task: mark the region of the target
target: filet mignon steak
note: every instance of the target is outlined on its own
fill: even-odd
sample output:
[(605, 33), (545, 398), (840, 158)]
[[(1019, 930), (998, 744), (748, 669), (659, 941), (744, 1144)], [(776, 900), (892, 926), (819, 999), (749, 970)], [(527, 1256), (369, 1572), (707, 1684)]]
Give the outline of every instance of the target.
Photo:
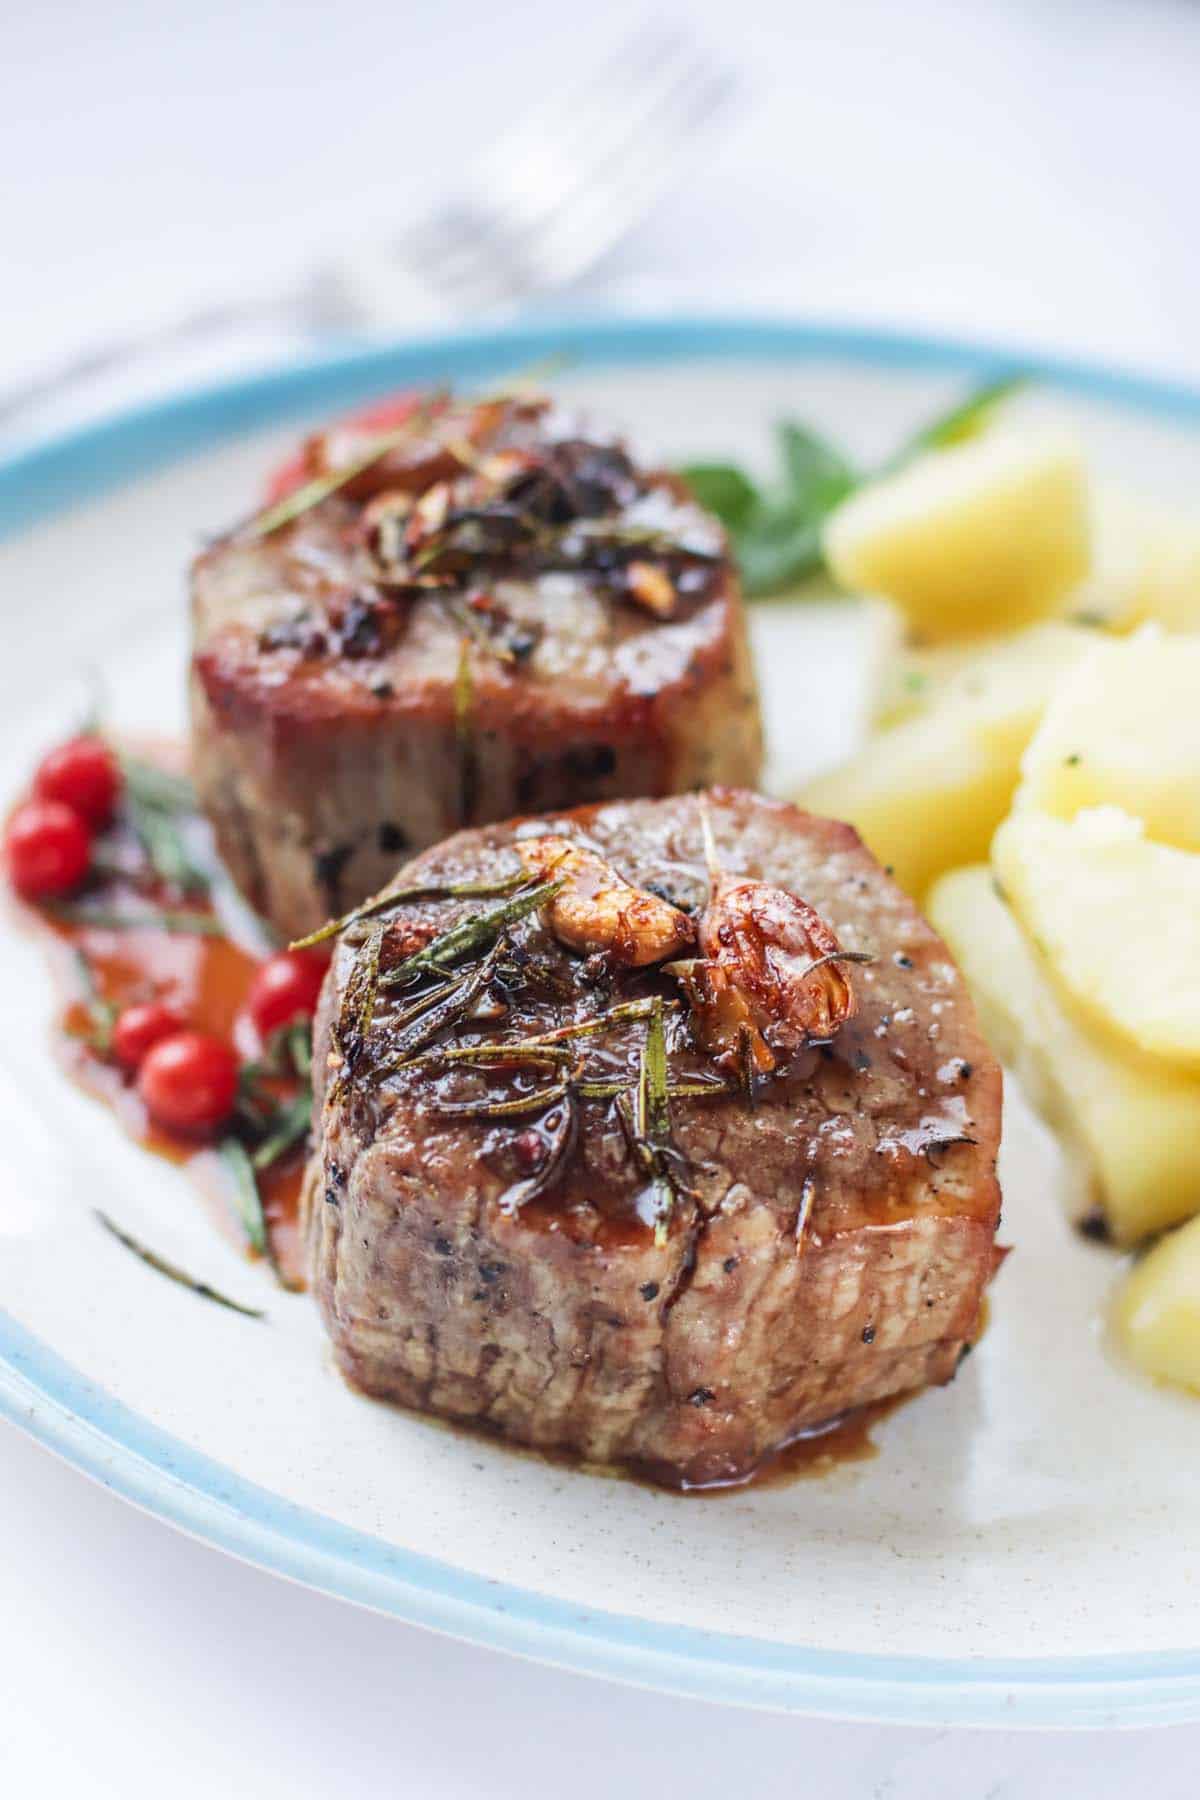
[[(252, 904), (288, 936), (304, 932), (382, 886), (402, 855), (430, 845), (461, 825), (632, 793), (666, 795), (715, 781), (754, 782), (761, 758), (760, 721), (737, 580), (720, 525), (695, 504), (674, 476), (638, 469), (623, 446), (540, 400), (428, 403), (388, 439), (376, 431), (332, 430), (308, 443), (304, 472), (343, 485), (266, 531), (262, 514), (203, 551), (192, 567), (191, 705), (195, 780), (229, 870)], [(362, 468), (363, 457), (383, 441), (393, 447)]]
[[(343, 931), (321, 1001), (315, 1061), (317, 1138), (306, 1181), (305, 1218), (314, 1290), (342, 1373), (365, 1392), (605, 1463), (628, 1462), (676, 1486), (738, 1481), (799, 1432), (863, 1403), (949, 1379), (974, 1331), (996, 1254), (1001, 1077), (949, 952), (848, 827), (737, 790), (613, 804), (462, 832), (406, 865), (379, 909)], [(752, 877), (802, 897), (820, 917), (813, 943), (873, 954), (870, 964), (839, 966), (831, 1040), (802, 1042), (766, 1024), (760, 1067), (748, 1055), (751, 1026), (738, 1025), (739, 1055), (719, 1054), (687, 996), (736, 934), (713, 922), (703, 835), (705, 812), (723, 882)], [(558, 891), (531, 911), (521, 877), (552, 887), (563, 839), (612, 867), (681, 925), (664, 963), (638, 966), (629, 946), (592, 951)], [(812, 993), (828, 953), (782, 972)], [(494, 914), (521, 913), (498, 938)]]

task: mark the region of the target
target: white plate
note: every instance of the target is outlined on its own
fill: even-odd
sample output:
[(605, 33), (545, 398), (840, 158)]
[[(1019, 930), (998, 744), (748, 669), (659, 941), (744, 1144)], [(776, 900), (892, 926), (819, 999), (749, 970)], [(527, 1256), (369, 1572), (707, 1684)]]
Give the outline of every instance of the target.
[[(1091, 1723), (1200, 1717), (1200, 1405), (1143, 1384), (1105, 1353), (1102, 1321), (1118, 1261), (1068, 1231), (1059, 1208), (1064, 1173), (1056, 1148), (1010, 1089), (1004, 1150), (1005, 1240), (1017, 1246), (997, 1282), (986, 1339), (951, 1388), (919, 1396), (876, 1428), (880, 1456), (818, 1480), (697, 1501), (568, 1471), (353, 1396), (334, 1375), (310, 1301), (285, 1295), (219, 1241), (185, 1181), (126, 1141), (108, 1115), (62, 1081), (50, 1054), (52, 999), (39, 950), (9, 922), (1, 931), (0, 1138), (6, 1175), (0, 1212), (0, 1406), (110, 1486), (229, 1550), (347, 1597), (477, 1640), (572, 1666), (713, 1698), (844, 1715), (965, 1722)], [(0, 545), (0, 743), (7, 796), (17, 793), (36, 754), (77, 716), (83, 667), (101, 670), (111, 717), (123, 726), (180, 728), (185, 644), (182, 568), (199, 538), (240, 513), (301, 419), (417, 378), (487, 376), (565, 344), (577, 360), (559, 385), (621, 420), (649, 452), (765, 454), (770, 419), (792, 409), (867, 456), (885, 451), (917, 417), (1013, 358), (966, 348), (752, 322), (673, 322), (552, 328), (345, 355), (180, 400), (43, 447), (0, 469), (0, 526), (44, 515)], [(857, 732), (866, 634), (857, 609), (770, 606), (754, 613), (777, 782), (841, 753)], [(1092, 370), (1052, 368), (1039, 402), (1074, 415), (1101, 465), (1168, 494), (1200, 492), (1200, 398)], [(96, 1202), (183, 1265), (270, 1312), (267, 1326), (223, 1312), (156, 1278), (100, 1233), (89, 1212)]]

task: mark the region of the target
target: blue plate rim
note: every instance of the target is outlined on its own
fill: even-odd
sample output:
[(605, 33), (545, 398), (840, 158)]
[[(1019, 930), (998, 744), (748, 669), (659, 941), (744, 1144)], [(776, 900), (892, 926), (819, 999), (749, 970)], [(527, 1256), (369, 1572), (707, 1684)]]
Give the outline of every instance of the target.
[[(422, 1626), (540, 1661), (695, 1698), (847, 1719), (978, 1726), (1087, 1727), (1180, 1723), (1200, 1718), (1200, 1650), (1061, 1658), (925, 1658), (837, 1652), (646, 1621), (568, 1602), (481, 1577), (349, 1528), (260, 1488), (144, 1419), (75, 1369), (8, 1313), (0, 1311), (0, 1412), (103, 1486), (202, 1540), (268, 1570)], [(1039, 382), (1161, 419), (1200, 427), (1200, 389), (1106, 365), (959, 339), (753, 315), (565, 319), (321, 351), (296, 362), (201, 385), (11, 451), (0, 459), (0, 537), (199, 449), (327, 404), (349, 404), (390, 381), (480, 378), (564, 350), (582, 366), (715, 360), (844, 360), (877, 367), (989, 377), (1019, 369)]]

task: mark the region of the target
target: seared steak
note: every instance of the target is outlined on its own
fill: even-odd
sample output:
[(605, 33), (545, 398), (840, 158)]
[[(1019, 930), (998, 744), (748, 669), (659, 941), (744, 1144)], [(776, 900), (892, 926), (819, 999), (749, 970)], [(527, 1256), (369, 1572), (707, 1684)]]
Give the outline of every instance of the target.
[(736, 578), (721, 529), (669, 475), (638, 470), (621, 444), (594, 434), (544, 402), (506, 401), (420, 408), (367, 468), (357, 467), (381, 439), (377, 428), (334, 430), (310, 441), (301, 473), (324, 479), (359, 471), (318, 503), (264, 532), (262, 515), (205, 550), (192, 567), (192, 719), (195, 778), (228, 868), (253, 905), (290, 936), (309, 929), (382, 885), (399, 859), (462, 825), (631, 793), (670, 794), (715, 781), (753, 782), (761, 757), (759, 714)]
[[(866, 1402), (950, 1378), (974, 1330), (996, 1255), (1001, 1078), (947, 949), (847, 826), (723, 788), (707, 796), (713, 848), (730, 908), (759, 893), (734, 878), (764, 880), (818, 956), (774, 960), (833, 1038), (804, 1042), (752, 1005), (724, 1049), (691, 995), (717, 1006), (722, 947), (740, 956), (746, 940), (713, 913), (703, 842), (704, 803), (694, 797), (612, 804), (461, 832), (403, 868), (386, 903), (342, 932), (321, 1004), (315, 1061), (317, 1137), (304, 1199), (313, 1285), (342, 1372), (360, 1390), (600, 1462), (629, 1462), (674, 1485), (738, 1481), (798, 1432)], [(676, 961), (646, 966), (615, 930), (581, 937), (578, 897), (609, 893), (587, 870), (607, 864), (638, 889), (636, 934), (675, 923), (661, 945)], [(503, 936), (477, 922), (500, 907), (514, 921)], [(872, 952), (870, 964), (836, 963), (836, 979), (819, 986), (843, 952)], [(530, 1039), (557, 1030), (545, 1061), (529, 1057)], [(476, 941), (434, 941), (471, 918)], [(563, 1032), (618, 1007), (604, 1030)], [(553, 890), (556, 872), (578, 867), (587, 880)], [(492, 891), (453, 895), (446, 888), (466, 882)], [(597, 855), (564, 858), (562, 842)]]

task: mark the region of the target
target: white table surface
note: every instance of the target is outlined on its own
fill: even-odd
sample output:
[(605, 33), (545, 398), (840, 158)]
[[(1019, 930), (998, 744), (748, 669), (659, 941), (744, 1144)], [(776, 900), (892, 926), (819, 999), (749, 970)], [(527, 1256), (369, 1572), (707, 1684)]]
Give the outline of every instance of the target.
[[(604, 1685), (464, 1647), (346, 1607), (236, 1564), (138, 1515), (4, 1425), (0, 1439), (0, 1793), (27, 1796), (323, 1795), (355, 1790), (440, 1797), (685, 1792), (923, 1800), (1086, 1795), (1101, 1800), (1152, 1786), (1160, 1800), (1194, 1794), (1200, 1729), (1054, 1736), (858, 1727), (735, 1712)], [(891, 321), (1095, 354), (1200, 380), (1200, 253), (1195, 195), (1200, 155), (1200, 7), (1191, 0), (974, 0), (743, 0), (738, 8), (697, 0), (685, 10), (720, 44), (736, 18), (749, 102), (685, 191), (612, 260), (590, 292), (713, 305), (769, 300), (815, 316)], [(486, 140), (521, 94), (614, 39), (645, 9), (622, 0), (590, 15), (543, 0), (434, 7), (395, 0), (334, 10), (316, 0), (178, 7), (127, 0), (46, 0), (5, 18), (0, 66), (0, 384), (100, 334), (157, 319), (194, 300), (263, 284), (411, 205)], [(174, 364), (125, 383), (125, 392), (186, 373)]]

